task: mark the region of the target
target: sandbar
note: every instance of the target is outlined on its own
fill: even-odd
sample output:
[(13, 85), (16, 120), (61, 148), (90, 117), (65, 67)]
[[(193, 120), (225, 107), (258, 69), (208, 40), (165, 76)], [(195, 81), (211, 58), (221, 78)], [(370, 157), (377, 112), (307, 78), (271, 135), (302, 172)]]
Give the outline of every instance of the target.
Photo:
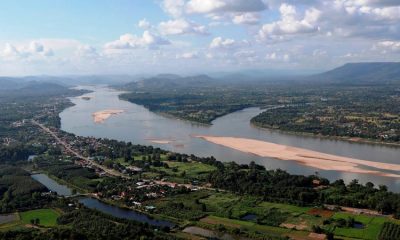
[(377, 162), (346, 157), (323, 153), (306, 149), (288, 146), (264, 141), (253, 139), (233, 137), (210, 136), (198, 135), (197, 137), (207, 141), (243, 152), (253, 154), (258, 156), (271, 158), (288, 161), (294, 161), (302, 165), (315, 168), (317, 169), (338, 171), (355, 173), (370, 174), (388, 177), (400, 178), (399, 174), (385, 172), (377, 170), (369, 170), (361, 167), (370, 167), (382, 170), (396, 171), (400, 171), (400, 164), (396, 164)]
[(104, 121), (111, 117), (111, 116), (123, 113), (125, 111), (123, 110), (110, 109), (108, 110), (104, 110), (96, 112), (92, 114), (94, 122), (97, 123), (104, 123)]
[(153, 143), (160, 144), (168, 144), (172, 142), (172, 140), (168, 140), (156, 139), (146, 139), (149, 141)]

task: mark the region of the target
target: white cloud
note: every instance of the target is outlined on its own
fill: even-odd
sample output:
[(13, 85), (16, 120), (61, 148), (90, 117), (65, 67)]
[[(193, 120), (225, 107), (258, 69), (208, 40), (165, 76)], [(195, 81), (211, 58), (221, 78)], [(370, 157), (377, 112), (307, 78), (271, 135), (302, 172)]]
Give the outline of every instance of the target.
[(178, 59), (194, 59), (199, 57), (199, 55), (197, 51), (193, 51), (191, 52), (187, 52), (180, 54), (179, 54), (175, 57)]
[(111, 42), (105, 44), (105, 48), (108, 49), (132, 49), (143, 48), (156, 49), (160, 46), (163, 45), (167, 45), (171, 43), (167, 40), (161, 37), (146, 30), (141, 37), (135, 36), (137, 35), (127, 34), (121, 35), (119, 39), (115, 41)]
[(5, 59), (12, 60), (14, 60), (20, 58), (32, 58), (30, 59), (48, 57), (55, 55), (52, 49), (44, 46), (45, 45), (40, 42), (34, 41), (32, 41), (27, 44), (21, 44), (17, 46), (12, 45), (14, 44), (6, 43), (6, 44), (4, 49), (2, 55)]
[(82, 45), (78, 47), (75, 53), (78, 57), (95, 58), (99, 56), (99, 55), (97, 51), (93, 46), (87, 45)]
[(204, 35), (208, 34), (206, 27), (202, 25), (199, 25), (195, 23), (188, 21), (184, 19), (176, 19), (160, 23), (158, 28), (161, 34), (166, 35), (174, 35), (193, 34), (197, 34)]
[(151, 26), (150, 22), (149, 22), (145, 19), (143, 19), (138, 22), (138, 27), (143, 29), (147, 29), (146, 30), (150, 28), (151, 28)]
[(260, 20), (260, 18), (259, 14), (255, 13), (240, 13), (242, 14), (235, 15), (232, 20), (234, 24), (247, 24), (251, 25), (254, 24), (258, 24)]
[(274, 52), (270, 53), (267, 53), (265, 58), (270, 61), (285, 62), (289, 62), (290, 60), (291, 59), (289, 54), (287, 53), (281, 53), (281, 54)]
[(392, 52), (399, 52), (400, 54), (400, 41), (381, 41), (379, 42), (373, 46), (373, 50), (379, 50), (383, 53)]
[(185, 3), (185, 1), (183, 0), (163, 0), (162, 4), (161, 5), (164, 11), (173, 17), (178, 18), (182, 16)]
[(5, 47), (3, 51), (3, 57), (8, 58), (19, 57), (20, 53), (19, 52), (16, 48), (16, 47), (9, 43), (6, 43)]
[(288, 35), (304, 34), (309, 33), (317, 32), (319, 29), (318, 25), (318, 21), (321, 15), (321, 11), (315, 8), (310, 8), (305, 11), (304, 18), (299, 18), (295, 6), (286, 4), (282, 4), (279, 9), (281, 16), (281, 20), (269, 23), (263, 25), (259, 32), (259, 38), (264, 40), (269, 39), (284, 39)]
[(228, 39), (224, 39), (221, 37), (215, 37), (211, 42), (209, 47), (215, 49), (228, 49), (234, 47), (236, 43), (236, 41), (232, 39), (226, 38)]
[(256, 12), (265, 10), (267, 7), (263, 1), (259, 0), (202, 0), (190, 0), (186, 6), (186, 11), (189, 13), (200, 13), (204, 14), (222, 12)]

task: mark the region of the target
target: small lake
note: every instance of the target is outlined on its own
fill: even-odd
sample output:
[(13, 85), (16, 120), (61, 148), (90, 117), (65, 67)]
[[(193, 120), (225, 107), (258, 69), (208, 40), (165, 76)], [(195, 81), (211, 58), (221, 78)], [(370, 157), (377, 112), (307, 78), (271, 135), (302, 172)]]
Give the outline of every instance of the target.
[[(106, 214), (108, 214), (118, 218), (132, 220), (143, 223), (146, 223), (152, 226), (161, 227), (169, 227), (171, 228), (175, 226), (172, 222), (160, 220), (153, 219), (146, 215), (132, 210), (124, 209), (102, 202), (97, 199), (87, 197), (79, 199), (79, 202), (88, 208), (95, 209)], [(32, 174), (31, 177), (45, 186), (50, 190), (62, 196), (72, 196), (72, 189), (55, 181), (44, 174)]]
[(253, 214), (248, 214), (244, 216), (240, 219), (243, 220), (248, 221), (252, 221), (257, 219), (257, 215)]
[(110, 205), (106, 203), (102, 202), (97, 199), (91, 198), (84, 198), (79, 200), (79, 202), (89, 208), (98, 210), (99, 211), (113, 216), (119, 218), (133, 220), (144, 223), (147, 223), (152, 226), (163, 227), (168, 227), (172, 228), (176, 225), (168, 221), (161, 220), (157, 220), (149, 217), (149, 216), (130, 210), (120, 208), (116, 206)]
[[(400, 179), (374, 175), (351, 173), (346, 172), (321, 170), (301, 165), (293, 161), (282, 161), (270, 158), (256, 156), (211, 143), (192, 136), (199, 135), (206, 135), (249, 138), (322, 152), (335, 155), (379, 162), (383, 162), (400, 164), (400, 148), (383, 145), (366, 144), (284, 133), (279, 131), (262, 129), (250, 125), (250, 119), (264, 110), (257, 108), (249, 108), (226, 115), (215, 120), (211, 126), (202, 125), (163, 116), (151, 112), (142, 106), (118, 99), (121, 92), (102, 86), (82, 86), (79, 88), (94, 91), (83, 96), (90, 97), (90, 100), (85, 100), (80, 97), (70, 99), (76, 105), (66, 109), (60, 114), (62, 130), (81, 136), (89, 136), (127, 141), (137, 144), (150, 145), (168, 150), (200, 156), (213, 156), (218, 160), (224, 162), (234, 161), (240, 164), (247, 164), (253, 161), (270, 169), (282, 169), (294, 174), (308, 175), (317, 173), (331, 180), (343, 179), (346, 183), (358, 178), (361, 183), (373, 182), (376, 186), (380, 184), (387, 185), (390, 190), (400, 192)], [(126, 111), (121, 114), (112, 116), (102, 124), (94, 123), (92, 113), (107, 109), (120, 109)], [(159, 144), (167, 139), (168, 144)], [(164, 140), (157, 143), (152, 140)], [(394, 173), (400, 174), (395, 171), (386, 171)]]
[(59, 183), (54, 180), (50, 178), (45, 174), (32, 174), (31, 177), (42, 184), (47, 187), (50, 191), (55, 192), (59, 195), (64, 196), (71, 196), (72, 194), (72, 189), (71, 189), (64, 185), (59, 184)]

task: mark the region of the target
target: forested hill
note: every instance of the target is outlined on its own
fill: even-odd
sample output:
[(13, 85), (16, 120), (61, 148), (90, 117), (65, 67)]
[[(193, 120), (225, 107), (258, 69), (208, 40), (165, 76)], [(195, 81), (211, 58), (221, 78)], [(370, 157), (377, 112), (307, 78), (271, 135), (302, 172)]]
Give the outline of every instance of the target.
[(400, 62), (371, 62), (367, 63), (348, 63), (342, 66), (326, 72), (309, 77), (311, 80), (320, 82), (321, 83), (327, 83), (349, 85), (360, 85), (391, 84), (396, 83), (400, 84)]
[(145, 89), (149, 90), (150, 89), (155, 90), (168, 88), (170, 89), (194, 87), (200, 87), (212, 84), (217, 82), (212, 78), (206, 75), (198, 75), (194, 76), (182, 77), (178, 75), (172, 74), (161, 74), (156, 76), (138, 81), (131, 82), (123, 86), (124, 89), (131, 90)]
[[(81, 94), (87, 91), (81, 91), (73, 90), (69, 88), (55, 83), (30, 81), (31, 82), (21, 82), (10, 80), (6, 82), (8, 83), (7, 88), (0, 88), (0, 99), (16, 98), (39, 97), (48, 97), (52, 96), (73, 95)], [(0, 81), (1, 84), (4, 81)]]

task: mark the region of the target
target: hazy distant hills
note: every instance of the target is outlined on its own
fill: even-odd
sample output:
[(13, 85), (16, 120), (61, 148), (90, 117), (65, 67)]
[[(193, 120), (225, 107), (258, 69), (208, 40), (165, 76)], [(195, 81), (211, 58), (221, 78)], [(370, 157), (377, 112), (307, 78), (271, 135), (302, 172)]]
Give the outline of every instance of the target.
[(194, 76), (182, 77), (178, 75), (170, 74), (161, 74), (154, 77), (148, 78), (138, 81), (131, 82), (123, 86), (123, 88), (128, 89), (142, 89), (140, 88), (149, 89), (163, 89), (167, 87), (170, 88), (176, 88), (197, 87), (207, 85), (209, 85), (216, 82), (216, 80), (206, 75), (198, 75)]
[(112, 85), (115, 84), (125, 84), (134, 81), (136, 81), (143, 78), (143, 75), (96, 75), (74, 76), (48, 76), (44, 75), (42, 76), (37, 76), (15, 77), (0, 77), (0, 90), (9, 90), (18, 89), (22, 88), (26, 86), (32, 85), (32, 83), (55, 83), (66, 87), (70, 87), (78, 85), (104, 84)]
[[(58, 77), (52, 76), (3, 77), (0, 77), (0, 91), (5, 90), (10, 90), (21, 89), (41, 83), (52, 83), (67, 87), (78, 85), (97, 84), (107, 84), (121, 87), (128, 90), (153, 89), (171, 88), (175, 89), (184, 88), (192, 88), (208, 86), (224, 86), (246, 84), (278, 84), (291, 82), (296, 83), (328, 84), (343, 85), (365, 85), (388, 84), (400, 84), (400, 62), (371, 62), (369, 63), (349, 63), (329, 71), (318, 74), (310, 75), (306, 76), (302, 75), (296, 76), (269, 74), (264, 71), (258, 71), (254, 70), (254, 73), (246, 71), (209, 76), (210, 75), (181, 76), (174, 74), (162, 74), (151, 77), (144, 75), (97, 75), (75, 76), (62, 76)], [(47, 87), (56, 87), (48, 85)]]
[(16, 99), (31, 97), (42, 97), (67, 95), (84, 93), (84, 91), (73, 90), (66, 86), (56, 83), (51, 82), (31, 81), (26, 81), (19, 79), (12, 79), (0, 78), (0, 101), (3, 99), (7, 99), (11, 98)]
[(306, 76), (262, 76), (258, 74), (254, 75), (243, 73), (228, 74), (218, 77), (211, 77), (207, 75), (200, 75), (185, 77), (172, 74), (164, 74), (128, 83), (122, 87), (129, 90), (173, 88), (171, 89), (192, 87), (191, 88), (216, 85), (239, 84), (265, 84), (286, 83), (290, 82), (299, 84), (300, 83), (326, 84), (343, 85), (366, 85), (389, 84), (400, 84), (400, 63), (394, 62), (373, 62), (369, 63), (349, 63), (329, 71), (317, 74)]
[(342, 66), (326, 72), (320, 74), (314, 75), (309, 77), (309, 79), (320, 82), (324, 83), (341, 84), (349, 85), (378, 84), (383, 84), (400, 83), (400, 62), (371, 62), (369, 63), (349, 63)]

